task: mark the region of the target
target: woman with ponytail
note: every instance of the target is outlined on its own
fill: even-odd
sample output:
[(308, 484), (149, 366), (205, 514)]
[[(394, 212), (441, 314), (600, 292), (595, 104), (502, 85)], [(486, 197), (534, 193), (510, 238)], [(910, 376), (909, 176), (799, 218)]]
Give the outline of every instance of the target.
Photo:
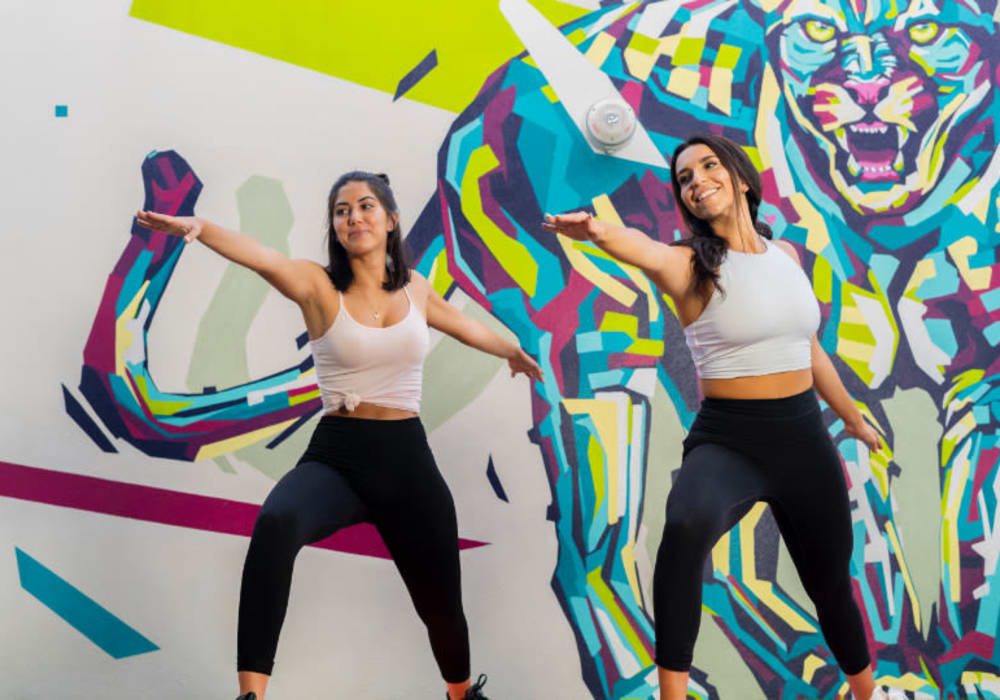
[(671, 176), (673, 193), (691, 236), (666, 246), (641, 232), (600, 222), (584, 211), (546, 217), (543, 228), (575, 239), (592, 242), (617, 259), (639, 267), (665, 293), (673, 298), (697, 371), (704, 402), (683, 444), (683, 462), (667, 500), (665, 526), (654, 569), (653, 598), (661, 700), (686, 698), (688, 676), (700, 620), (703, 565), (715, 542), (759, 501), (768, 502), (804, 586), (815, 605), (821, 630), (853, 693), (860, 700), (885, 696), (874, 684), (863, 621), (853, 597), (849, 568), (852, 540), (849, 500), (840, 460), (822, 420), (816, 393), (843, 419), (848, 433), (876, 452), (882, 447), (878, 433), (864, 421), (815, 335), (821, 319), (818, 304), (793, 246), (783, 241), (772, 242), (770, 227), (756, 219), (761, 197), (760, 176), (739, 145), (714, 134), (689, 137), (673, 154)]
[[(345, 174), (333, 185), (328, 198), (329, 266), (306, 260), (293, 260), (247, 236), (194, 217), (171, 217), (143, 210), (136, 215), (140, 226), (201, 242), (228, 259), (252, 269), (299, 306), (308, 331), (324, 413), (301, 460), (275, 485), (258, 514), (243, 571), (237, 639), (237, 666), (241, 700), (263, 700), (287, 606), (294, 559), (302, 546), (325, 538), (343, 527), (365, 521), (373, 523), (383, 538), (429, 636), (431, 649), (446, 685), (447, 700), (483, 700), (484, 675), (471, 684), (468, 632), (462, 607), (456, 517), (452, 497), (435, 464), (418, 416), (422, 382), (422, 364), (429, 345), (428, 325), (472, 347), (508, 360), (510, 371), (542, 380), (541, 369), (524, 351), (448, 304), (420, 274), (408, 268), (396, 202), (385, 175), (356, 171)], [(324, 697), (341, 697), (333, 687)]]

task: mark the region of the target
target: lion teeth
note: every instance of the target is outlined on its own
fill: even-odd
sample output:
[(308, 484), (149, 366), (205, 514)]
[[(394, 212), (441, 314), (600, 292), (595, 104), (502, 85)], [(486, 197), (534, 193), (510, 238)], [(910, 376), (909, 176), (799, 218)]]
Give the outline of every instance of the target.
[(883, 134), (888, 132), (888, 125), (874, 125), (862, 123), (854, 123), (850, 125), (851, 130), (856, 133), (877, 134)]

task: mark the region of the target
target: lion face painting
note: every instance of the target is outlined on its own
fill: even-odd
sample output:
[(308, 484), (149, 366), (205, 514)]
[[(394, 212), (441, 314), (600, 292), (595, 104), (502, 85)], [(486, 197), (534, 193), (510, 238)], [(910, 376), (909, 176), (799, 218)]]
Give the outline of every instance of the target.
[(810, 180), (836, 194), (859, 214), (903, 213), (915, 209), (939, 187), (954, 195), (990, 151), (995, 140), (989, 135), (998, 107), (995, 58), (982, 49), (997, 40), (995, 24), (975, 0), (921, 0), (907, 4), (893, 0), (796, 0), (774, 4), (765, 14), (767, 42), (786, 102), (794, 147), (800, 150), (810, 170)]

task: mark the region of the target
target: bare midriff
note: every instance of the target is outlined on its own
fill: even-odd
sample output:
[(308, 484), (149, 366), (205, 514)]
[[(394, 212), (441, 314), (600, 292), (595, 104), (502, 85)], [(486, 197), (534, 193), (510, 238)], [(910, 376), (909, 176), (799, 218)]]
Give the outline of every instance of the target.
[(401, 409), (386, 407), (364, 402), (360, 402), (353, 411), (343, 408), (328, 412), (327, 415), (339, 416), (343, 417), (376, 420), (400, 420), (412, 418), (419, 415), (415, 412)]
[(702, 393), (705, 397), (731, 399), (763, 399), (782, 398), (799, 394), (811, 388), (813, 384), (812, 369), (803, 369), (763, 375), (720, 379), (699, 378)]

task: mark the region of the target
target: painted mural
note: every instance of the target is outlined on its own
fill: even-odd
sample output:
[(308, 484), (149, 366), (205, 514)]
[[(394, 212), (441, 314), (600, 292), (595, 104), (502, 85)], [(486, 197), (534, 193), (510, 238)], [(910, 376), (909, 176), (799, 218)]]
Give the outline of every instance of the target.
[[(766, 201), (760, 212), (778, 235), (797, 245), (824, 312), (820, 338), (853, 397), (885, 438), (886, 450), (873, 456), (829, 417), (851, 491), (855, 541), (852, 572), (881, 683), (912, 698), (1000, 696), (1000, 579), (1000, 472), (1000, 276), (996, 245), (1000, 231), (1000, 8), (994, 0), (672, 0), (611, 4), (560, 22), (521, 0), (504, 0), (499, 7), (526, 51), (477, 78), (478, 92), (456, 117), (439, 150), (436, 191), (406, 238), (418, 267), (445, 296), (459, 289), (507, 327), (542, 366), (550, 381), (531, 386), (532, 440), (542, 457), (552, 500), (548, 515), (559, 542), (551, 586), (576, 639), (582, 677), (594, 698), (655, 698), (649, 567), (662, 519), (648, 490), (666, 467), (651, 458), (657, 412), (669, 408), (683, 431), (699, 405), (694, 372), (672, 304), (635, 269), (616, 262), (591, 245), (549, 236), (538, 226), (543, 214), (586, 208), (602, 219), (636, 227), (665, 242), (684, 235), (662, 157), (691, 132), (711, 130), (741, 142), (763, 173)], [(149, 373), (146, 337), (183, 246), (134, 226), (110, 276), (85, 351), (79, 391), (104, 426), (96, 426), (67, 394), (69, 415), (107, 452), (121, 439), (154, 457), (189, 460), (217, 457), (255, 442), (276, 446), (319, 409), (310, 360), (264, 378), (187, 394), (162, 393)], [(769, 697), (833, 697), (847, 690), (817, 627), (809, 602), (793, 586), (770, 514), (758, 506), (718, 544), (704, 574), (704, 611), (742, 661), (758, 692)], [(568, 85), (606, 85), (633, 106), (651, 149), (611, 154), (596, 151), (585, 138)], [(148, 208), (169, 213), (194, 213), (201, 183), (181, 154), (154, 151), (140, 164)], [(420, 51), (395, 92), (418, 95), (421, 82), (438, 70), (439, 54)], [(713, 681), (712, 668), (695, 668), (689, 690), (696, 698), (740, 697)]]

